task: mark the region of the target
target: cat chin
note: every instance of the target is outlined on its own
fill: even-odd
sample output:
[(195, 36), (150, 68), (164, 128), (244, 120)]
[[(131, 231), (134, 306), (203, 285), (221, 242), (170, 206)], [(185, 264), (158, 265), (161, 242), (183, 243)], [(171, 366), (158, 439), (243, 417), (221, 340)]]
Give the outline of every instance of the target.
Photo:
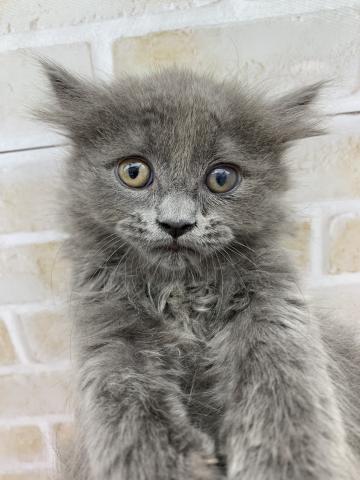
[(158, 271), (163, 271), (164, 274), (176, 272), (180, 274), (184, 272), (196, 264), (197, 260), (195, 255), (183, 252), (176, 252), (163, 251), (159, 252), (151, 253), (147, 256), (147, 260), (149, 261), (151, 269), (155, 269)]
[(183, 254), (175, 253), (167, 253), (155, 255), (153, 261), (154, 265), (158, 268), (169, 271), (182, 271), (186, 270), (188, 263), (185, 258)]

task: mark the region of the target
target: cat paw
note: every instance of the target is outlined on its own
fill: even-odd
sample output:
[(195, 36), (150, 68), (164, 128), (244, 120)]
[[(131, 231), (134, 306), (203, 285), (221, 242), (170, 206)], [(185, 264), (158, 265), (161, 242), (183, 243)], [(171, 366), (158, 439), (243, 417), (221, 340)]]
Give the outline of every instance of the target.
[(216, 457), (192, 452), (190, 456), (190, 460), (191, 480), (220, 480), (224, 478), (221, 473), (218, 465), (218, 461)]
[(186, 439), (179, 453), (177, 465), (178, 471), (180, 474), (176, 480), (224, 480), (225, 478), (221, 472), (221, 467), (215, 453), (214, 442), (208, 435), (195, 429), (190, 429), (183, 433), (183, 439)]

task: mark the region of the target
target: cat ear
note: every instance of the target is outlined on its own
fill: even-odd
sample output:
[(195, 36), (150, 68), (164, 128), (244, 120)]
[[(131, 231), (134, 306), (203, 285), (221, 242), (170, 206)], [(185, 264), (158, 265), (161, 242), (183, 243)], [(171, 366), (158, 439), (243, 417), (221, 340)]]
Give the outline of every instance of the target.
[(314, 113), (313, 106), (318, 97), (321, 90), (324, 86), (326, 82), (319, 82), (309, 86), (295, 90), (275, 100), (272, 106), (275, 117), (275, 121), (276, 135), (279, 142), (283, 145), (293, 141), (309, 137), (321, 135), (324, 133), (319, 126), (319, 117)]
[(41, 60), (41, 65), (49, 81), (52, 91), (54, 94), (58, 105), (65, 109), (69, 109), (74, 108), (74, 102), (82, 102), (86, 97), (88, 92), (84, 82), (67, 71), (62, 67), (51, 61), (47, 60)]
[(75, 140), (83, 137), (85, 132), (84, 127), (87, 123), (87, 119), (91, 117), (91, 113), (97, 97), (96, 90), (89, 82), (68, 72), (64, 68), (49, 60), (41, 60), (40, 63), (45, 74), (49, 82), (54, 102), (48, 102), (46, 106), (35, 112), (35, 116), (59, 129), (63, 135)]

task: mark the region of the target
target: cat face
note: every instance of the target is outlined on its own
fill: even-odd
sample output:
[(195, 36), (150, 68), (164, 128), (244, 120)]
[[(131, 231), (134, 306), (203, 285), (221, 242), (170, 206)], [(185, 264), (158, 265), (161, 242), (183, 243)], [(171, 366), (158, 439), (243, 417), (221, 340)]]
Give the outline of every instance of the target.
[(110, 86), (91, 85), (77, 79), (52, 64), (46, 64), (47, 73), (57, 97), (57, 107), (46, 112), (46, 119), (64, 128), (74, 147), (74, 153), (68, 164), (67, 177), (70, 206), (75, 231), (87, 222), (95, 229), (121, 237), (123, 248), (129, 248), (143, 258), (145, 264), (161, 269), (180, 270), (200, 264), (203, 259), (235, 254), (239, 247), (258, 235), (272, 235), (282, 218), (279, 196), (287, 187), (287, 173), (281, 158), (285, 145), (293, 140), (316, 132), (305, 122), (304, 111), (317, 93), (317, 85), (267, 105), (253, 97), (244, 95), (233, 85), (214, 82), (208, 78), (177, 70), (167, 71), (141, 79), (128, 77)]

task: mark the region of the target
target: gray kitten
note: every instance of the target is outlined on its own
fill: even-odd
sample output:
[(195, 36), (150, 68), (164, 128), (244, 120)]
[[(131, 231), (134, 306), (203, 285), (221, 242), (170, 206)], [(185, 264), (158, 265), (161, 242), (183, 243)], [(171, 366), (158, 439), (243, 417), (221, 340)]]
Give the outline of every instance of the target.
[(77, 420), (79, 435), (62, 477), (70, 480), (345, 480), (359, 478), (360, 434), (358, 351), (350, 333), (312, 317), (297, 286), (297, 274), (278, 240), (287, 227), (287, 210), (281, 197), (289, 185), (283, 154), (292, 141), (319, 133), (309, 118), (309, 110), (320, 86), (311, 86), (271, 102), (243, 92), (237, 84), (219, 82), (186, 71), (170, 70), (142, 78), (125, 78), (110, 85), (94, 85), (74, 77), (52, 63), (44, 64), (55, 95), (56, 104), (44, 114), (47, 120), (61, 128), (72, 142), (72, 154), (66, 164), (65, 187), (66, 216), (71, 235), (67, 250), (73, 266), (73, 288), (76, 306), (74, 315), (78, 381)]

